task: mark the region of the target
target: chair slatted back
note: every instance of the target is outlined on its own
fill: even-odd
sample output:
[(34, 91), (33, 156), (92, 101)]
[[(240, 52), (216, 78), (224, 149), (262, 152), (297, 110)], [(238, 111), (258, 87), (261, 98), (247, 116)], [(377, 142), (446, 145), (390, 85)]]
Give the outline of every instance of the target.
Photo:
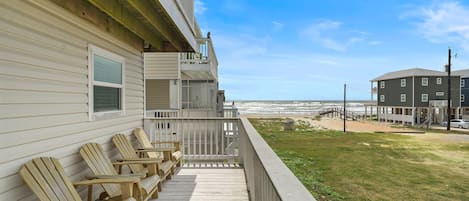
[(75, 188), (74, 188), (72, 183), (65, 174), (63, 167), (60, 164), (57, 159), (49, 157), (39, 157), (41, 158), (36, 158), (29, 162), (23, 165), (19, 172), (26, 184), (28, 185), (38, 198), (39, 200), (44, 201), (80, 201), (81, 199)]
[[(117, 148), (123, 159), (138, 159), (139, 157), (136, 152), (131, 143), (124, 134), (118, 134), (114, 136), (113, 135), (112, 140), (114, 144)], [(142, 164), (132, 164), (128, 166), (133, 173), (143, 173), (145, 170)]]
[[(137, 129), (134, 129), (133, 133), (137, 139), (137, 140), (142, 147), (142, 148), (147, 149), (152, 149), (153, 147), (147, 135), (144, 130), (145, 129), (139, 128), (135, 128)], [(147, 152), (148, 157), (151, 158), (161, 158), (162, 156), (160, 152)]]
[[(91, 170), (93, 174), (98, 175), (118, 175), (118, 174), (111, 161), (105, 153), (100, 145), (96, 143), (89, 143), (82, 146), (80, 150), (80, 154), (87, 164)], [(120, 185), (116, 184), (102, 184), (102, 186), (106, 192), (110, 197), (113, 197), (121, 195)]]

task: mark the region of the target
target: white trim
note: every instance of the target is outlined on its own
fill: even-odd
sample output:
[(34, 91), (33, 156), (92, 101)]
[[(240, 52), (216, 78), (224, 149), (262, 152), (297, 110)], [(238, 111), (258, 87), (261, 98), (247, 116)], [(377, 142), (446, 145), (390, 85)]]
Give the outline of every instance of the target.
[(380, 88), (383, 89), (385, 88), (385, 81), (380, 81), (379, 84), (380, 84)]
[(437, 85), (441, 85), (442, 83), (442, 78), (441, 77), (437, 77), (436, 79), (436, 83)]
[[(88, 90), (88, 96), (89, 100), (88, 105), (89, 109), (88, 112), (89, 122), (94, 120), (112, 118), (117, 116), (121, 116), (125, 115), (125, 65), (125, 59), (121, 56), (101, 48), (91, 44), (88, 44)], [(95, 54), (117, 62), (121, 63), (121, 72), (122, 76), (121, 80), (122, 84), (118, 84), (99, 81), (94, 81), (94, 56)], [(98, 112), (94, 112), (94, 92), (93, 90), (95, 85), (98, 86), (117, 88), (121, 90), (120, 106), (121, 106), (120, 110), (112, 111)]]
[(465, 87), (465, 80), (464, 79), (460, 79), (460, 87)]
[[(428, 94), (422, 94), (421, 95), (421, 102), (429, 102), (428, 99)], [(426, 96), (426, 100), (424, 100), (424, 95)]]
[(406, 94), (400, 94), (400, 102), (404, 102), (405, 104), (406, 100)]
[(98, 86), (106, 87), (115, 88), (123, 88), (123, 84), (118, 84), (105, 82), (99, 81), (93, 81), (93, 85)]
[(404, 79), (400, 79), (400, 86), (402, 87), (406, 87), (406, 78), (402, 78)]
[(385, 95), (380, 95), (379, 97), (380, 101), (379, 99), (380, 102), (385, 102)]
[(463, 102), (464, 104), (465, 100), (465, 96), (466, 95), (462, 94), (460, 96), (460, 102)]
[(145, 59), (145, 55), (142, 51), (141, 55), (143, 59), (144, 64), (143, 65), (143, 73), (144, 71), (143, 76), (143, 109), (144, 117), (147, 117), (146, 102), (146, 72), (145, 74), (146, 70)]
[(428, 77), (422, 77), (421, 80), (421, 86), (428, 86)]
[(413, 76), (412, 79), (412, 108), (416, 107), (415, 106), (415, 76)]

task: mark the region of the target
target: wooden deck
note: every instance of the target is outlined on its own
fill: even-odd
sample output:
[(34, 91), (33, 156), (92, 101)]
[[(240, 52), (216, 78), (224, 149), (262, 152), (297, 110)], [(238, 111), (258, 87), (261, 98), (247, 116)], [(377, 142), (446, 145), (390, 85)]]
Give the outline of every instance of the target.
[(165, 181), (163, 184), (163, 191), (159, 193), (159, 198), (151, 201), (213, 201), (217, 200), (224, 201), (249, 201), (244, 171), (244, 169), (234, 167), (230, 168), (224, 167), (226, 168), (199, 168), (184, 167), (179, 169), (176, 175), (170, 180)]

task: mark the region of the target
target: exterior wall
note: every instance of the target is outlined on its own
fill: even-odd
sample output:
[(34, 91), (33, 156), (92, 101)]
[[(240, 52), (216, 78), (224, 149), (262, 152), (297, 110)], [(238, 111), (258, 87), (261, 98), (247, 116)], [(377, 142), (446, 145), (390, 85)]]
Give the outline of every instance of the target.
[[(447, 100), (447, 77), (442, 76), (442, 84), (437, 86), (436, 81), (439, 76), (429, 76), (428, 79), (428, 86), (422, 86), (421, 81), (423, 77), (415, 77), (415, 107), (428, 107), (430, 102), (421, 102), (421, 94), (428, 94), (428, 101), (435, 100)], [(452, 76), (452, 103), (453, 107), (459, 107), (460, 103), (460, 80), (459, 76)], [(444, 96), (436, 96), (436, 92), (444, 92)]]
[[(406, 87), (401, 87), (401, 79), (397, 79), (385, 80), (385, 87), (384, 89), (380, 88), (381, 81), (378, 82), (378, 106), (393, 106), (408, 107), (412, 107), (412, 77), (406, 77)], [(401, 94), (406, 94), (406, 102), (401, 102), (400, 95)], [(380, 101), (380, 97), (381, 95), (385, 95), (385, 101), (384, 103)]]
[(163, 53), (157, 52), (159, 53), (153, 52), (155, 53), (144, 53), (145, 77), (145, 79), (180, 79), (181, 75), (180, 76), (179, 59), (179, 53)]
[[(141, 51), (121, 42), (82, 19), (46, 1), (41, 1), (37, 4), (46, 5), (47, 10), (23, 1), (0, 1), (0, 10), (0, 80), (0, 170), (0, 200), (38, 200), (23, 182), (17, 172), (22, 165), (33, 158), (41, 156), (51, 156), (59, 159), (71, 181), (81, 180), (89, 173), (88, 168), (78, 153), (80, 147), (87, 142), (100, 142), (111, 158), (115, 158), (118, 154), (111, 144), (110, 138), (117, 133), (129, 134), (134, 127), (143, 127), (143, 60)], [(106, 120), (88, 121), (88, 90), (87, 47), (89, 43), (123, 56), (126, 61), (125, 77), (126, 115)], [(78, 188), (82, 197), (86, 197), (86, 188)], [(102, 188), (96, 187), (95, 194), (99, 193)]]
[(147, 78), (146, 83), (146, 109), (148, 110), (165, 109), (169, 109), (170, 107), (170, 80), (155, 80), (153, 79), (149, 80)]
[[(412, 77), (406, 77), (406, 87), (400, 87), (401, 78), (388, 80), (385, 80), (385, 89), (380, 88), (381, 81), (378, 82), (378, 94), (377, 98), (378, 106), (412, 107)], [(447, 78), (444, 76), (427, 76), (428, 80), (428, 86), (422, 86), (422, 76), (416, 76), (414, 81), (415, 83), (414, 94), (415, 98), (414, 107), (428, 107), (429, 101), (432, 100), (447, 100)], [(459, 107), (460, 103), (460, 85), (459, 76), (452, 76), (452, 103), (454, 107)], [(421, 94), (428, 94), (428, 102), (421, 102)], [(406, 102), (404, 103), (400, 101), (400, 94), (406, 94)], [(442, 78), (442, 84), (438, 85), (436, 83), (437, 78)], [(384, 103), (380, 101), (380, 95), (385, 95), (385, 101)], [(444, 96), (436, 96), (436, 92), (444, 92)]]
[(461, 87), (461, 94), (465, 96), (465, 101), (463, 102), (461, 102), (461, 106), (464, 107), (469, 107), (469, 77), (465, 77), (467, 78), (461, 78), (465, 83), (464, 87)]

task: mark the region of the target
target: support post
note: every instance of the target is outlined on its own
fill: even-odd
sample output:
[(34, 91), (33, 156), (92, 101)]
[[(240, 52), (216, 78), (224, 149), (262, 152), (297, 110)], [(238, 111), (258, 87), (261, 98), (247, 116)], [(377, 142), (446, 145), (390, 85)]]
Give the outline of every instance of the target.
[(447, 131), (450, 131), (450, 127), (451, 113), (451, 50), (452, 49), (448, 48), (448, 64), (447, 68), (448, 74), (448, 87), (447, 92), (448, 96), (447, 105)]
[(343, 127), (343, 131), (345, 134), (346, 130), (346, 117), (347, 119), (346, 110), (346, 84), (344, 84), (344, 104), (343, 108), (344, 107), (343, 111), (344, 115)]

